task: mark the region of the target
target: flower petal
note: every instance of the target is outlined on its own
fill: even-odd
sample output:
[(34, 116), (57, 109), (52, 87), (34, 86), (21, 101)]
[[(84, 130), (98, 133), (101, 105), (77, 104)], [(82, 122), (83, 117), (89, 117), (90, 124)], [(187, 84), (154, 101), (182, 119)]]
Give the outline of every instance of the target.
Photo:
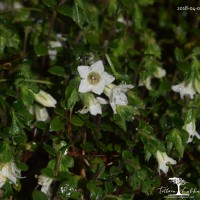
[(92, 87), (91, 91), (99, 95), (102, 93), (105, 87), (105, 84), (103, 80), (101, 80), (98, 84), (94, 85), (92, 85)]
[(126, 95), (123, 93), (119, 93), (114, 95), (115, 101), (116, 104), (119, 105), (127, 105), (128, 103), (128, 101)]
[(102, 61), (100, 60), (91, 65), (91, 71), (96, 71), (100, 73), (101, 75), (104, 71), (104, 66)]
[(90, 70), (89, 66), (79, 66), (77, 69), (79, 74), (81, 78), (87, 78), (88, 74), (89, 74)]
[(89, 109), (91, 114), (96, 116), (98, 114), (102, 114), (101, 105), (99, 103), (91, 105)]
[(105, 83), (105, 85), (112, 83), (115, 79), (115, 77), (111, 75), (106, 72), (103, 72), (102, 77), (104, 79)]
[(88, 113), (89, 109), (85, 107), (82, 108), (82, 109), (78, 111), (80, 114), (84, 114)]
[(110, 105), (113, 110), (113, 111), (115, 115), (117, 113), (116, 109), (116, 105), (115, 101), (111, 101), (110, 104)]
[(99, 103), (102, 104), (108, 104), (108, 101), (103, 98), (99, 97), (96, 98)]
[(55, 107), (55, 104), (57, 104), (57, 102), (51, 95), (47, 93), (42, 90), (40, 90), (39, 93), (35, 94), (34, 93), (35, 99), (35, 100), (41, 104), (46, 107)]
[(86, 79), (82, 79), (80, 84), (79, 87), (78, 91), (81, 93), (83, 93), (90, 92), (92, 88), (92, 84), (91, 86)]
[(166, 73), (165, 69), (163, 69), (159, 67), (158, 66), (156, 73), (155, 71), (154, 76), (157, 78), (161, 78), (165, 76), (166, 74)]

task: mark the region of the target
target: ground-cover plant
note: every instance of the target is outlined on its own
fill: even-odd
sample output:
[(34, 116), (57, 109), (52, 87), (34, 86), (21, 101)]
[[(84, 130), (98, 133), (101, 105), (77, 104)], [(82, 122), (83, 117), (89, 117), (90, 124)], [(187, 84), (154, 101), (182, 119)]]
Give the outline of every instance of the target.
[[(29, 0), (9, 0), (0, 2), (0, 190), (0, 199), (64, 200), (68, 199), (99, 200), (163, 199), (170, 198), (170, 194), (200, 199), (200, 161), (199, 157), (200, 147), (199, 121), (200, 99), (200, 50), (199, 41), (200, 5), (198, 1), (181, 2), (177, 1), (131, 0)], [(170, 184), (169, 180), (178, 186)]]

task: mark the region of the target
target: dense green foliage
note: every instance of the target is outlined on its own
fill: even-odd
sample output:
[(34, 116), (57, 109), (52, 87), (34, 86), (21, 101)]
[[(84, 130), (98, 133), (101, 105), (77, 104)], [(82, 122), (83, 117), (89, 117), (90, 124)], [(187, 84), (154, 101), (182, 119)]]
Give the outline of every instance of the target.
[[(180, 177), (188, 182), (184, 185), (186, 191), (196, 188), (200, 190), (200, 138), (199, 134), (200, 110), (200, 32), (199, 28), (200, 20), (200, 2), (195, 0), (185, 1), (125, 0), (21, 0), (9, 0), (0, 2), (0, 181), (1, 188), (0, 193), (1, 199), (26, 199), (41, 200), (52, 199), (61, 200), (70, 199), (101, 200), (162, 199), (167, 195), (157, 190), (162, 186), (167, 186), (176, 191), (176, 187), (168, 182), (169, 177)], [(78, 71), (78, 66), (89, 66), (101, 60), (106, 71), (100, 75), (95, 71), (88, 75), (86, 81), (92, 84), (102, 80), (106, 72), (112, 76), (109, 81), (118, 86), (113, 86), (115, 90), (105, 85), (104, 93), (98, 94), (92, 91), (86, 93), (80, 92), (80, 84), (84, 87), (83, 82), (83, 72)], [(4, 164), (12, 162), (16, 163), (17, 182), (10, 178), (10, 174), (5, 175), (2, 171)], [(41, 185), (38, 181), (41, 174), (51, 180), (49, 193), (41, 189)], [(165, 172), (159, 164), (158, 152), (165, 152), (173, 161), (164, 164)], [(127, 97), (127, 102), (117, 103), (118, 93), (122, 99)], [(196, 199), (200, 198), (200, 191), (189, 194)], [(92, 110), (91, 101), (102, 110)], [(107, 102), (100, 104), (96, 97), (104, 98)], [(44, 95), (38, 92), (45, 91)], [(47, 98), (48, 103), (43, 98)]]

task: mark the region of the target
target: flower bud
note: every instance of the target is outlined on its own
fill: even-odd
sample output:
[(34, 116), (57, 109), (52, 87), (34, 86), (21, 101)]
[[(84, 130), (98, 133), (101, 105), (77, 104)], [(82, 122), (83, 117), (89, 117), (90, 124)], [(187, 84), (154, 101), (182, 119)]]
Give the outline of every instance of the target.
[(46, 108), (45, 107), (41, 108), (38, 106), (36, 106), (35, 109), (35, 113), (36, 121), (44, 121), (45, 122), (49, 120), (49, 118), (50, 120), (49, 115)]
[(199, 94), (200, 92), (200, 81), (196, 79), (195, 78), (193, 84), (194, 82), (194, 87)]
[(41, 90), (40, 91), (40, 92), (36, 94), (34, 94), (35, 98), (36, 101), (46, 107), (55, 107), (55, 105), (57, 102), (51, 95)]
[(166, 71), (163, 69), (159, 67), (158, 66), (156, 73), (155, 71), (154, 76), (157, 78), (161, 78), (165, 76), (166, 75)]

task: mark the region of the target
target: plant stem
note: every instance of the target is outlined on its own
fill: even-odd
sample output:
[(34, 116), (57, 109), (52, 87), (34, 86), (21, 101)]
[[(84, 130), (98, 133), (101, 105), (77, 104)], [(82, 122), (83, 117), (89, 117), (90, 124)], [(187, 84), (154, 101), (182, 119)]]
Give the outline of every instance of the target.
[(113, 73), (116, 78), (118, 77), (118, 73), (117, 73), (113, 64), (109, 56), (107, 55), (109, 54), (105, 54), (105, 56), (110, 66)]
[[(49, 81), (42, 80), (28, 79), (24, 79), (25, 82), (41, 83), (42, 84), (53, 85), (53, 83)], [(0, 79), (0, 82), (4, 82), (15, 81), (14, 79)]]

